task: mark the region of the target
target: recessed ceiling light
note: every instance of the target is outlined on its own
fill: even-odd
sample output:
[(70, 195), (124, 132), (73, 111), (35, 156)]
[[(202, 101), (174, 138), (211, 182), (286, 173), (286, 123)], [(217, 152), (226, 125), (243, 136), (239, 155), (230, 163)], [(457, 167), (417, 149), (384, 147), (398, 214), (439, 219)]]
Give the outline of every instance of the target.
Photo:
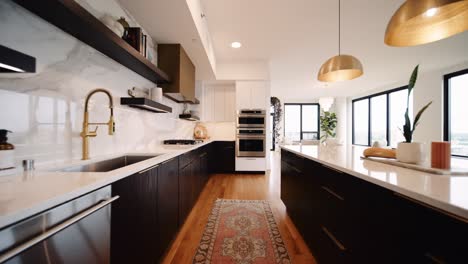
[(243, 45), (239, 42), (232, 42), (231, 45), (232, 48), (236, 48), (236, 49), (241, 47)]

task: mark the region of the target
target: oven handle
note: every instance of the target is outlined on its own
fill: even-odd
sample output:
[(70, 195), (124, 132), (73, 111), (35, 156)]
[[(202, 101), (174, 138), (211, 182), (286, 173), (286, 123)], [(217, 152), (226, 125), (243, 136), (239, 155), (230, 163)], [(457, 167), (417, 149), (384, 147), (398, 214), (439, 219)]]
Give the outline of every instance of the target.
[(260, 117), (261, 119), (261, 117), (265, 118), (266, 116), (266, 114), (239, 114), (238, 117), (242, 118), (247, 117), (247, 118), (251, 117), (255, 118)]
[(265, 135), (255, 136), (257, 135), (237, 135), (237, 138), (240, 139), (265, 139)]
[(118, 199), (120, 199), (118, 195), (111, 198), (104, 200), (100, 202), (88, 209), (70, 218), (48, 230), (40, 235), (33, 238), (10, 250), (1, 255), (0, 256), (0, 263), (2, 263), (24, 251), (35, 245), (40, 242), (52, 236), (66, 228), (74, 224), (84, 218), (104, 207), (108, 205)]

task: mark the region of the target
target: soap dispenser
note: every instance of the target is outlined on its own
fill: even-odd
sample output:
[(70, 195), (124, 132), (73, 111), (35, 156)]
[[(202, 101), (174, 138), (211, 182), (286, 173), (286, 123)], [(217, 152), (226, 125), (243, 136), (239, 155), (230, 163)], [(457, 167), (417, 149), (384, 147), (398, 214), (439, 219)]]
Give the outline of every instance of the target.
[(7, 137), (7, 133), (11, 133), (13, 132), (4, 129), (0, 129), (0, 170), (2, 170), (14, 168), (15, 164), (14, 149), (14, 145), (11, 144), (7, 142), (8, 138)]

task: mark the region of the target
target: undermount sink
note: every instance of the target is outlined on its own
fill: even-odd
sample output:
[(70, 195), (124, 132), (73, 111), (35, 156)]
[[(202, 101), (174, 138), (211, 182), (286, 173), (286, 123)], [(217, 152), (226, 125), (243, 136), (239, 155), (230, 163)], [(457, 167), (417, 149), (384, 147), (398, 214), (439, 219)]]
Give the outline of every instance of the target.
[(152, 158), (159, 155), (127, 155), (107, 160), (105, 160), (93, 163), (76, 166), (68, 167), (56, 171), (60, 172), (106, 172), (118, 169), (133, 164)]

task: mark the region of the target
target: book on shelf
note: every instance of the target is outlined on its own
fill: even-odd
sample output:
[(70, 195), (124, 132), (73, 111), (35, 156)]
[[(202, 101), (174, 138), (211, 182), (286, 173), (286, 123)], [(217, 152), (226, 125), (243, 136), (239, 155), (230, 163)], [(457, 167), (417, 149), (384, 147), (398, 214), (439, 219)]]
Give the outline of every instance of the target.
[(145, 35), (140, 27), (132, 27), (128, 28), (128, 33), (124, 39), (124, 40), (134, 48), (143, 56), (144, 56), (146, 59), (148, 54), (147, 49), (147, 35)]

